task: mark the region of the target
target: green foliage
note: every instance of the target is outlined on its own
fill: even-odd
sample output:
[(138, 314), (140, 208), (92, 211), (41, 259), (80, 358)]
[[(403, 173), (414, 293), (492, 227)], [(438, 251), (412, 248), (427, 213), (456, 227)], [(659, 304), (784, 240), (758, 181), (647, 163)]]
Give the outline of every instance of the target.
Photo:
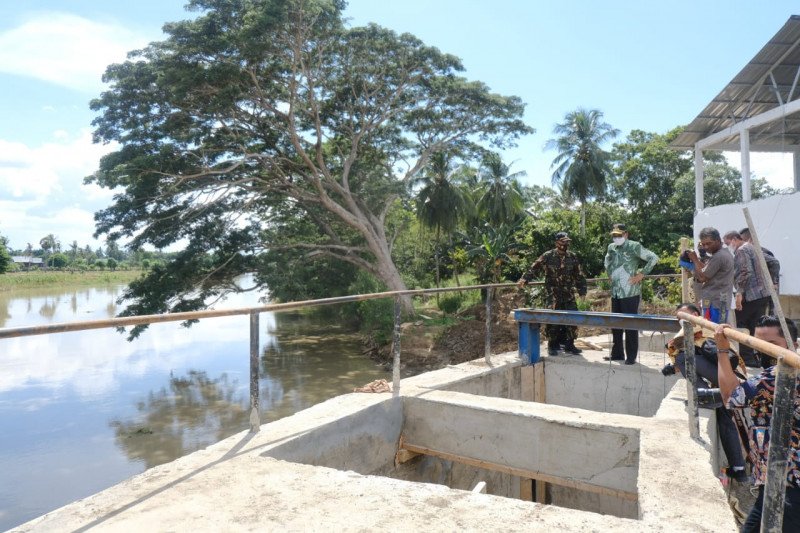
[(47, 266), (53, 268), (57, 268), (59, 269), (65, 267), (69, 262), (69, 258), (64, 254), (59, 252), (53, 254), (48, 257), (47, 262)]
[[(346, 313), (353, 310), (358, 318), (361, 330), (369, 333), (380, 342), (390, 340), (394, 322), (394, 301), (390, 298), (382, 298), (357, 302), (344, 307)], [(364, 272), (357, 272), (355, 279), (346, 292), (350, 294), (365, 294), (385, 291), (386, 287), (372, 276)]]
[(113, 257), (109, 257), (106, 262), (108, 268), (112, 271), (116, 270), (119, 264)]
[[(165, 25), (167, 39), (130, 54), (127, 62), (109, 66), (104, 76), (111, 88), (90, 104), (99, 116), (94, 122), (96, 140), (121, 146), (102, 159), (99, 171), (86, 179), (103, 187), (123, 189), (110, 207), (96, 214), (97, 232), (113, 240), (127, 236), (134, 250), (149, 244), (158, 249), (188, 241), (187, 249), (126, 292), (130, 313), (150, 313), (202, 307), (207, 299), (231, 291), (237, 276), (259, 265), (272, 264), (280, 257), (261, 255), (295, 249), (292, 266), (322, 260), (337, 260), (380, 279), (389, 288), (403, 288), (403, 279), (393, 261), (392, 242), (396, 234), (387, 227), (388, 213), (399, 199), (408, 199), (409, 183), (436, 152), (452, 152), (467, 160), (493, 146), (500, 149), (514, 144), (518, 137), (533, 131), (521, 121), (525, 105), (517, 97), (494, 94), (484, 84), (461, 77), (461, 62), (409, 34), (398, 34), (376, 25), (348, 29), (343, 18), (344, 1), (334, 0), (195, 1), (190, 4), (202, 12), (194, 19)], [(296, 234), (289, 219), (306, 220), (315, 230)], [(270, 275), (261, 269), (258, 280), (268, 280)]]
[(6, 241), (0, 241), (0, 274), (10, 271), (14, 265), (10, 254), (6, 246)]
[(463, 303), (464, 299), (460, 292), (455, 294), (449, 294), (440, 298), (438, 305), (439, 309), (446, 314), (453, 314), (457, 312)]
[(478, 192), (479, 196), (477, 203), (478, 212), (483, 220), (490, 226), (498, 228), (502, 225), (514, 225), (522, 214), (524, 206), (521, 188), (517, 179), (526, 175), (524, 171), (510, 173), (510, 167), (504, 164), (498, 154), (490, 153), (484, 157), (478, 175), (480, 180)]

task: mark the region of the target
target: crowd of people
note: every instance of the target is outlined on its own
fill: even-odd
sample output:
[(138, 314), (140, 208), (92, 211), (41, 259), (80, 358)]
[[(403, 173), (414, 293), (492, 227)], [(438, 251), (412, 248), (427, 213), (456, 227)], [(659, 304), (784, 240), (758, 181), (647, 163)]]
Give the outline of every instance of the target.
[[(761, 248), (768, 272), (765, 277), (748, 229), (727, 232), (722, 237), (717, 229), (708, 227), (700, 231), (697, 251), (692, 250), (680, 255), (680, 265), (692, 273), (695, 303), (682, 303), (676, 311), (703, 317), (720, 325), (713, 333), (694, 327), (696, 391), (704, 406), (714, 410), (722, 447), (728, 463), (727, 478), (744, 483), (751, 479), (759, 494), (742, 527), (743, 532), (760, 532), (775, 389), (776, 360), (741, 343), (738, 354), (733, 351), (723, 330), (733, 326), (746, 330), (751, 336), (779, 347), (797, 350), (797, 327), (792, 320), (786, 319), (791, 342), (784, 338), (779, 319), (774, 316), (769, 282), (779, 291), (780, 263), (769, 249)], [(611, 310), (615, 313), (638, 314), (641, 297), (641, 282), (658, 261), (658, 257), (639, 243), (630, 239), (625, 224), (613, 224), (604, 263), (611, 285)], [(555, 247), (534, 261), (517, 283), (521, 287), (537, 276), (545, 277), (545, 305), (551, 309), (578, 310), (575, 293), (584, 297), (587, 289), (579, 258), (568, 249), (571, 241), (566, 231), (555, 235)], [(800, 532), (800, 382), (797, 378), (786, 479), (783, 532)], [(545, 332), (550, 356), (582, 353), (575, 345), (577, 327), (546, 325)], [(638, 352), (638, 330), (613, 330), (613, 344), (608, 360), (635, 364)], [(666, 345), (671, 362), (661, 370), (666, 375), (686, 372), (682, 331)], [(761, 368), (760, 374), (747, 368)]]

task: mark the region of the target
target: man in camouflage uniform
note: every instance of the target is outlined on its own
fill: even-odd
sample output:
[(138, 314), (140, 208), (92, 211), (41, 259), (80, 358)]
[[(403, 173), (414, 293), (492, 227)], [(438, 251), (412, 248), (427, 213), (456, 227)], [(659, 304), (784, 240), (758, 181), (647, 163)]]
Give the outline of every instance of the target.
[[(567, 251), (571, 240), (566, 232), (560, 232), (555, 235), (555, 248), (544, 253), (534, 262), (516, 284), (521, 288), (534, 277), (544, 276), (545, 304), (548, 308), (556, 310), (578, 310), (575, 296), (575, 290), (581, 296), (585, 296), (587, 291), (586, 279), (582, 271), (578, 257), (572, 252)], [(577, 326), (552, 325), (548, 324), (545, 328), (545, 335), (548, 341), (548, 355), (557, 355), (562, 342), (565, 352), (571, 354), (580, 354), (581, 350), (574, 346), (574, 341), (577, 337)]]

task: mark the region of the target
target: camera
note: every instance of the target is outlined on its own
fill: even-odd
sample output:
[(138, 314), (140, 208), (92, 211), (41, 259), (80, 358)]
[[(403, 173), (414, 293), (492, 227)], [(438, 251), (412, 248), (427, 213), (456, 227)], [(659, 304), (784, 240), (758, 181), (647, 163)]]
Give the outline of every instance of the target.
[(698, 407), (709, 409), (714, 409), (723, 406), (723, 400), (719, 388), (697, 388), (696, 393)]
[(671, 364), (667, 364), (661, 369), (661, 373), (665, 376), (675, 375), (676, 371), (675, 366)]

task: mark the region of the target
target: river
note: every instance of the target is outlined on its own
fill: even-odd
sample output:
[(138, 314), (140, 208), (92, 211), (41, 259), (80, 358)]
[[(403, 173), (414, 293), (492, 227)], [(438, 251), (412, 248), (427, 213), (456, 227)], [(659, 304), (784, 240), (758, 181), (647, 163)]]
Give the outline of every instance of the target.
[[(187, 329), (175, 323), (153, 325), (132, 343), (114, 329), (107, 329), (0, 340), (0, 496), (0, 530), (5, 530), (61, 506), (94, 493), (150, 468), (204, 447), (248, 427), (249, 379), (249, 320), (247, 316), (205, 319)], [(363, 356), (357, 335), (336, 319), (295, 312), (260, 314), (261, 362), (260, 394), (262, 422), (283, 417), (389, 374)], [(33, 289), (0, 293), (0, 328), (99, 319), (115, 316), (120, 309), (115, 303), (125, 287), (115, 285), (63, 290)], [(258, 305), (257, 294), (235, 295), (215, 308)]]

